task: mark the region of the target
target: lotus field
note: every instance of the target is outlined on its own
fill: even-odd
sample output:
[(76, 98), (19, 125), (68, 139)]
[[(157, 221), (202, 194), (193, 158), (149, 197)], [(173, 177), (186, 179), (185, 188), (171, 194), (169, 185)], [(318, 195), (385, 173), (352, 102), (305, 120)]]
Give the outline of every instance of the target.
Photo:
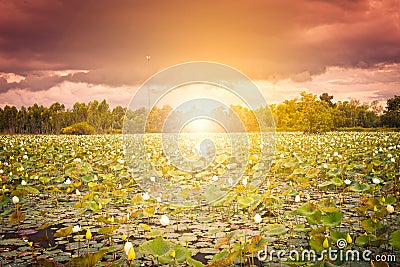
[[(272, 264), (291, 266), (307, 265), (328, 266), (378, 266), (377, 256), (381, 257), (380, 266), (400, 264), (400, 222), (399, 218), (400, 164), (400, 133), (331, 132), (324, 134), (280, 133), (275, 134), (275, 149), (271, 166), (264, 165), (264, 159), (252, 148), (246, 156), (251, 162), (241, 167), (240, 155), (233, 155), (231, 147), (217, 148), (217, 154), (210, 171), (199, 172), (195, 175), (186, 175), (173, 168), (170, 161), (164, 157), (158, 142), (159, 134), (149, 134), (146, 139), (147, 147), (156, 172), (173, 185), (179, 183), (183, 189), (178, 197), (183, 199), (204, 185), (208, 185), (209, 190), (197, 195), (199, 201), (207, 201), (207, 205), (181, 205), (172, 201), (175, 196), (169, 196), (170, 202), (151, 194), (151, 185), (159, 177), (148, 177), (148, 174), (127, 164), (122, 135), (63, 136), (59, 135), (6, 135), (0, 137), (1, 217), (0, 266), (268, 266)], [(220, 174), (228, 169), (234, 174), (236, 168), (243, 168), (243, 173), (236, 181)], [(360, 259), (339, 257), (340, 252), (360, 252)], [(255, 176), (262, 177), (263, 183), (255, 185), (251, 179)], [(149, 179), (149, 188), (144, 189), (139, 184), (144, 179)], [(361, 254), (366, 251), (370, 252), (369, 260), (362, 259)], [(279, 256), (278, 250), (287, 252), (284, 259)], [(336, 258), (328, 255), (326, 251), (336, 251)], [(300, 257), (305, 250), (309, 258)], [(142, 157), (134, 160), (140, 166)], [(311, 251), (317, 254), (312, 258)]]

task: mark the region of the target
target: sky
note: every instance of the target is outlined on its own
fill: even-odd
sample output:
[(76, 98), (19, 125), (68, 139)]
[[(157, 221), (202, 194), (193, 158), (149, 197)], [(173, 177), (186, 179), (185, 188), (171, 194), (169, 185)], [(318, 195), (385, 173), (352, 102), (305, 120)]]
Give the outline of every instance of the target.
[[(186, 0), (85, 0), (0, 0), (0, 105), (30, 106), (34, 103), (47, 106), (55, 102), (63, 103), (70, 108), (75, 103), (106, 99), (112, 107), (119, 105), (126, 106), (142, 83), (152, 75), (173, 65), (191, 61), (212, 61), (228, 65), (239, 70), (253, 80), (263, 93), (268, 103), (278, 103), (298, 96), (301, 90), (320, 95), (323, 91), (334, 95), (334, 100), (359, 99), (362, 103), (377, 100), (384, 104), (387, 99), (400, 94), (400, 0), (377, 1), (373, 0), (284, 0), (280, 1), (266, 0), (202, 0), (198, 1)], [(190, 98), (194, 89), (188, 88), (177, 97)], [(218, 91), (205, 88), (203, 94), (218, 97)]]

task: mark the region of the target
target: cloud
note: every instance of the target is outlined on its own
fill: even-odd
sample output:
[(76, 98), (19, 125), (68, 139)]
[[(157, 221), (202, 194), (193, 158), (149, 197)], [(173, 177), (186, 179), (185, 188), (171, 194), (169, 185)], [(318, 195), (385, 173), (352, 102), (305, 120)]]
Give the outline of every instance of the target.
[[(24, 80), (17, 82), (0, 80), (0, 92), (6, 93), (11, 90), (44, 91), (67, 82), (116, 87), (131, 86), (142, 82), (152, 74), (169, 66), (187, 61), (204, 60), (215, 61), (233, 66), (254, 79), (274, 82), (289, 79), (300, 84), (311, 81), (332, 67), (370, 70), (373, 74), (377, 68), (384, 68), (400, 62), (400, 2), (396, 0), (379, 1), (371, 0), (339, 0), (260, 1), (185, 1), (181, 0), (163, 1), (150, 0), (146, 1), (130, 0), (108, 1), (104, 0), (14, 1), (0, 0), (0, 11), (13, 16), (0, 16), (0, 71), (24, 76)], [(72, 73), (66, 76), (51, 74), (51, 71), (89, 70), (85, 72)], [(360, 82), (356, 76), (335, 81), (350, 84)], [(388, 82), (394, 75), (383, 76), (377, 75), (378, 82)], [(146, 55), (151, 55), (151, 61), (146, 61)]]

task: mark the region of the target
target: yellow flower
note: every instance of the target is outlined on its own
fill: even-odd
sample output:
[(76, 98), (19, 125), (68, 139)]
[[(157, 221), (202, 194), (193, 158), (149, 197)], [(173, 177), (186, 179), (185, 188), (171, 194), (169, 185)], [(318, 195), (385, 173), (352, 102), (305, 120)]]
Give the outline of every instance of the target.
[(177, 257), (176, 256), (175, 250), (172, 250), (170, 254), (171, 257), (173, 258)]
[(327, 249), (328, 247), (329, 249), (329, 242), (327, 238), (325, 238), (325, 240), (323, 242), (323, 248)]
[(29, 246), (32, 247), (33, 246), (33, 242), (28, 242)]
[(135, 251), (133, 247), (134, 246), (131, 246), (128, 252), (127, 257), (128, 261), (130, 261), (134, 260), (136, 256)]
[(346, 237), (346, 240), (348, 244), (351, 244), (353, 241), (349, 233), (348, 233)]
[(86, 232), (86, 238), (87, 240), (91, 240), (92, 236), (92, 234), (90, 230), (90, 228), (88, 228)]
[(377, 212), (377, 208), (374, 204), (373, 211), (376, 212)]
[(122, 240), (125, 241), (127, 239), (127, 235), (125, 234), (122, 235)]

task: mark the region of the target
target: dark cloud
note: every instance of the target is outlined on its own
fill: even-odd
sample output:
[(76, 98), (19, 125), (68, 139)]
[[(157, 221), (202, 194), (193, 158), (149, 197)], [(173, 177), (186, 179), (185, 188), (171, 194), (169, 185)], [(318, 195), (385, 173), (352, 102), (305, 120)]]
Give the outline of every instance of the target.
[[(171, 65), (187, 61), (200, 60), (218, 61), (240, 69), (252, 78), (275, 80), (290, 78), (294, 81), (308, 81), (312, 75), (323, 73), (330, 66), (365, 68), (376, 68), (377, 64), (386, 64), (400, 62), (400, 0), (379, 1), (353, 0), (331, 1), (327, 0), (271, 1), (189, 1), (122, 0), (118, 1), (94, 0), (85, 1), (71, 0), (60, 0), (16, 1), (0, 0), (0, 9), (4, 15), (0, 16), (0, 72), (16, 73), (27, 78), (19, 83), (10, 83), (0, 80), (0, 93), (15, 88), (31, 90), (47, 89), (66, 80), (113, 86), (132, 85), (142, 81), (155, 72)], [(89, 72), (60, 76), (50, 74), (45, 71), (89, 69)], [(145, 58), (146, 54), (152, 55), (149, 63)], [(33, 73), (41, 71), (39, 76)]]

